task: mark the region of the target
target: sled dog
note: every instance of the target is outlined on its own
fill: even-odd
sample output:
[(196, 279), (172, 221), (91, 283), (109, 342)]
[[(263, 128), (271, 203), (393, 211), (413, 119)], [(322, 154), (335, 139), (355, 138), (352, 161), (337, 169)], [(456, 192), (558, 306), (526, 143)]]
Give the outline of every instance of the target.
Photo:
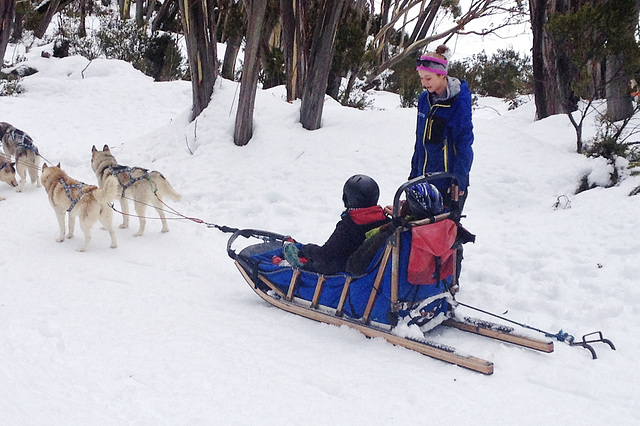
[(142, 236), (146, 225), (145, 212), (147, 204), (153, 205), (161, 219), (162, 225), (162, 232), (169, 232), (169, 227), (163, 209), (162, 199), (167, 197), (175, 201), (181, 200), (181, 195), (174, 190), (164, 176), (159, 172), (137, 167), (131, 167), (119, 165), (106, 144), (101, 152), (92, 146), (92, 157), (91, 164), (98, 180), (99, 186), (102, 187), (108, 176), (116, 176), (120, 187), (120, 202), (123, 214), (123, 221), (119, 228), (129, 228), (129, 211), (128, 198), (133, 198), (136, 214), (139, 218), (139, 229), (133, 236)]
[[(2, 155), (0, 155), (0, 181), (4, 182), (8, 184), (13, 187), (16, 187), (18, 184), (15, 177), (15, 163), (12, 163), (9, 158)], [(0, 202), (6, 198), (0, 195)]]
[(38, 175), (40, 164), (40, 160), (38, 148), (34, 145), (33, 140), (30, 136), (23, 131), (16, 128), (10, 124), (5, 122), (0, 122), (0, 136), (4, 153), (8, 156), (15, 158), (15, 167), (20, 179), (17, 192), (22, 192), (26, 183), (27, 171), (32, 184), (36, 184), (37, 188), (41, 186), (41, 182)]
[(91, 227), (98, 220), (109, 233), (111, 238), (111, 248), (117, 248), (116, 236), (112, 224), (113, 211), (109, 204), (112, 200), (118, 199), (119, 193), (118, 181), (113, 177), (106, 179), (102, 188), (92, 185), (88, 185), (70, 177), (60, 168), (60, 163), (56, 166), (43, 165), (41, 180), (48, 196), (50, 203), (54, 210), (59, 224), (60, 233), (56, 241), (63, 242), (65, 238), (65, 215), (68, 211), (68, 231), (67, 238), (74, 238), (75, 218), (79, 218), (80, 225), (85, 237), (83, 246), (78, 251), (86, 251), (91, 240)]

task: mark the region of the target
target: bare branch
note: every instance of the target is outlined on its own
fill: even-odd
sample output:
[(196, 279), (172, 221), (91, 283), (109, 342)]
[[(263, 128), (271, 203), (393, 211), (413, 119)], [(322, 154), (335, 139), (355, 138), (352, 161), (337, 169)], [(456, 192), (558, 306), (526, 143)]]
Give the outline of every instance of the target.
[[(400, 52), (383, 62), (366, 78), (365, 87), (370, 87), (373, 82), (380, 74), (426, 46), (430, 43), (457, 34), (465, 35), (470, 34), (485, 35), (493, 33), (497, 30), (512, 25), (521, 23), (524, 15), (514, 6), (512, 1), (502, 0), (473, 0), (469, 5), (467, 11), (460, 16), (448, 29), (413, 41)], [(373, 40), (374, 47), (394, 25), (403, 16), (423, 1), (419, 0), (405, 0), (401, 3), (396, 3), (392, 16), (388, 23), (382, 27)], [(468, 24), (480, 18), (485, 18), (499, 15), (504, 17), (503, 21), (493, 27), (481, 30), (464, 30)], [(429, 27), (435, 24), (435, 14), (422, 24), (427, 28), (421, 28), (414, 33), (426, 34)], [(443, 2), (436, 0), (430, 0), (428, 5), (421, 12), (427, 11), (429, 7), (440, 6)]]

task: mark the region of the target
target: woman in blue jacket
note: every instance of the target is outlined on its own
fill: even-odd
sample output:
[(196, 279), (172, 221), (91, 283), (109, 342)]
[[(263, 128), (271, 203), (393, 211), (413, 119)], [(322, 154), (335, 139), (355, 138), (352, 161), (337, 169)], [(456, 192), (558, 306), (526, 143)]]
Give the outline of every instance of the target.
[[(449, 50), (445, 45), (439, 45), (435, 52), (424, 54), (417, 62), (417, 70), (423, 86), (426, 90), (419, 96), (416, 136), (416, 142), (412, 159), (410, 179), (432, 172), (450, 172), (456, 175), (459, 181), (459, 196), (461, 209), (466, 199), (469, 175), (473, 159), (472, 143), (474, 138), (471, 114), (471, 94), (467, 83), (447, 75), (448, 67), (447, 55)], [(445, 183), (434, 182), (446, 199), (451, 198)]]

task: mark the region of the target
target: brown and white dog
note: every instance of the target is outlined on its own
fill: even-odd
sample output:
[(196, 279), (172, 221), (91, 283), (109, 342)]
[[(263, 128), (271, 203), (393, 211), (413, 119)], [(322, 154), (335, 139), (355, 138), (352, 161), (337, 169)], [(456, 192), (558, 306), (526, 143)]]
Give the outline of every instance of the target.
[[(0, 181), (4, 182), (8, 184), (13, 187), (18, 186), (15, 176), (16, 171), (15, 168), (15, 163), (12, 163), (9, 158), (8, 158), (0, 154)], [(6, 198), (0, 195), (0, 202)]]
[(30, 136), (23, 131), (16, 128), (10, 124), (5, 122), (0, 122), (0, 138), (2, 142), (3, 151), (6, 155), (14, 158), (16, 171), (20, 177), (20, 181), (18, 185), (17, 192), (22, 192), (26, 181), (27, 174), (28, 172), (32, 184), (36, 184), (37, 187), (42, 186), (38, 174), (40, 163), (40, 158), (38, 148), (34, 145), (33, 140)]
[(159, 172), (137, 167), (131, 167), (119, 165), (106, 144), (101, 152), (92, 146), (92, 157), (91, 164), (98, 180), (99, 186), (102, 187), (109, 176), (116, 176), (120, 187), (120, 199), (123, 215), (123, 222), (119, 228), (129, 228), (129, 212), (128, 197), (133, 199), (136, 213), (139, 218), (139, 229), (133, 236), (142, 236), (146, 227), (145, 211), (148, 204), (153, 205), (159, 215), (162, 222), (162, 232), (168, 232), (169, 230), (163, 209), (162, 199), (167, 197), (175, 201), (181, 200), (181, 195), (174, 190), (164, 176)]
[(113, 211), (109, 204), (113, 200), (117, 199), (120, 193), (117, 178), (111, 177), (106, 179), (102, 189), (94, 185), (88, 185), (70, 177), (60, 168), (60, 163), (56, 166), (43, 165), (42, 176), (42, 183), (47, 193), (50, 203), (54, 210), (58, 221), (60, 233), (56, 241), (63, 242), (65, 238), (65, 216), (68, 212), (68, 231), (67, 238), (74, 238), (75, 218), (79, 218), (80, 226), (84, 233), (84, 244), (78, 251), (86, 251), (91, 239), (91, 228), (95, 222), (99, 221), (109, 233), (111, 238), (111, 248), (117, 248), (116, 236), (112, 224)]

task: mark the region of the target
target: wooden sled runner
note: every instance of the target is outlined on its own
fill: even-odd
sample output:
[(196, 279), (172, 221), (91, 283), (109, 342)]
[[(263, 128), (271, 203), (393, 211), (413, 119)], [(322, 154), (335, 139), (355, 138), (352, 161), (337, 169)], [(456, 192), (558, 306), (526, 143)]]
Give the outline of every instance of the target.
[[(418, 253), (416, 245), (422, 235), (437, 235), (441, 228), (449, 231), (460, 224), (456, 200), (451, 200), (447, 213), (417, 221), (408, 221), (400, 216), (400, 199), (405, 189), (417, 183), (450, 178), (455, 186), (455, 177), (447, 172), (417, 178), (402, 185), (395, 194), (392, 223), (394, 228), (364, 274), (355, 276), (345, 273), (323, 275), (288, 266), (279, 266), (271, 263), (271, 257), (281, 254), (284, 241), (292, 239), (287, 236), (270, 232), (248, 229), (236, 231), (228, 240), (227, 251), (246, 281), (263, 300), (283, 310), (318, 321), (339, 326), (344, 325), (355, 329), (369, 337), (381, 337), (393, 344), (413, 350), (428, 356), (488, 375), (493, 373), (493, 363), (458, 351), (454, 348), (428, 339), (428, 331), (439, 326), (450, 327), (544, 352), (553, 352), (553, 343), (519, 335), (510, 327), (473, 319), (457, 319), (454, 314), (455, 302), (454, 295), (457, 289), (455, 249), (449, 247), (446, 253), (436, 253), (432, 262), (422, 262), (436, 268), (415, 272), (415, 263), (411, 264), (411, 253)], [(239, 236), (259, 239), (263, 242), (247, 246), (238, 253), (232, 247)], [(419, 328), (421, 338), (406, 337), (406, 327)], [(421, 257), (430, 255), (421, 247), (419, 252)], [(457, 194), (457, 185), (452, 193)]]

